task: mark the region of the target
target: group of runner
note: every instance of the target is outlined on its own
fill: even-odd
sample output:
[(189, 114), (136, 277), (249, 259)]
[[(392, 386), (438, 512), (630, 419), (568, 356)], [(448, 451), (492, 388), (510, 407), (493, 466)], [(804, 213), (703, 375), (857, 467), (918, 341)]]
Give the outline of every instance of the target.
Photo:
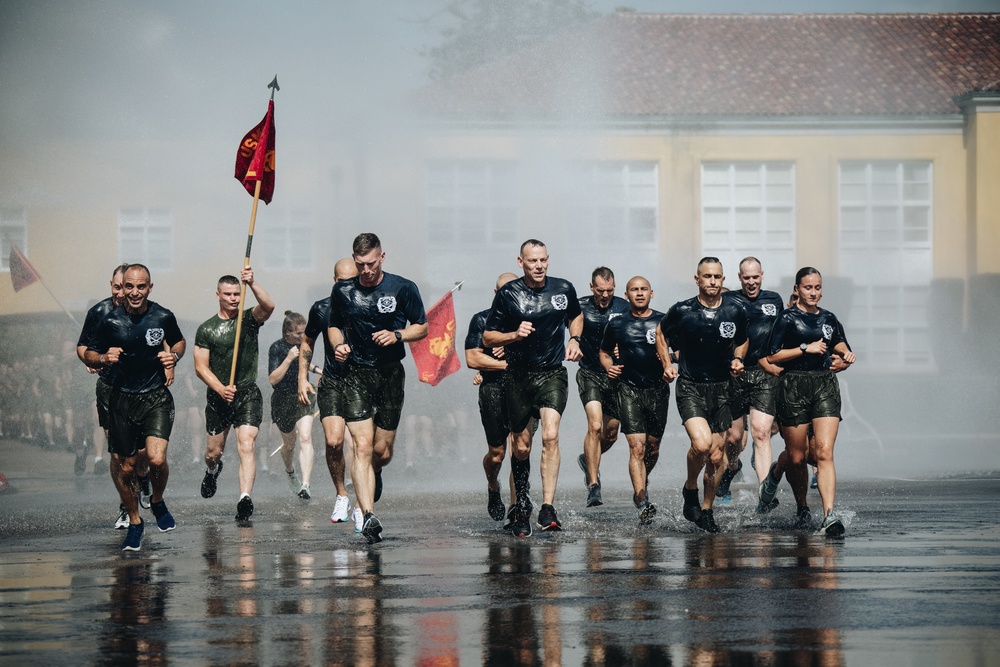
[[(524, 276), (500, 275), (492, 307), (473, 316), (465, 343), (467, 366), (478, 371), (479, 404), (488, 450), (483, 460), (487, 481), (487, 511), (494, 520), (508, 519), (504, 528), (521, 537), (532, 535), (529, 456), (534, 431), (542, 430), (541, 478), (543, 499), (535, 524), (544, 531), (562, 529), (553, 502), (560, 461), (559, 424), (567, 402), (568, 381), (563, 361), (578, 361), (577, 386), (587, 419), (587, 431), (578, 463), (584, 475), (587, 508), (602, 505), (600, 458), (624, 432), (629, 449), (628, 471), (640, 525), (652, 522), (658, 510), (649, 493), (649, 477), (657, 462), (666, 423), (671, 385), (676, 379), (676, 404), (690, 442), (682, 491), (682, 516), (706, 532), (720, 532), (712, 510), (716, 497), (728, 497), (730, 484), (743, 465), (739, 460), (749, 419), (758, 484), (758, 513), (774, 510), (778, 481), (787, 474), (797, 504), (796, 527), (814, 528), (806, 497), (809, 483), (807, 463), (814, 463), (824, 511), (818, 531), (830, 536), (842, 536), (846, 528), (834, 509), (836, 479), (832, 455), (840, 419), (840, 390), (834, 374), (856, 362), (836, 315), (819, 307), (823, 282), (818, 270), (806, 266), (795, 275), (794, 302), (787, 309), (778, 293), (762, 289), (763, 270), (759, 259), (747, 256), (739, 265), (740, 290), (727, 291), (721, 260), (714, 257), (701, 258), (694, 277), (698, 295), (673, 305), (665, 314), (650, 307), (653, 291), (648, 279), (637, 275), (627, 282), (624, 299), (616, 296), (614, 273), (606, 266), (593, 270), (589, 296), (578, 298), (572, 283), (547, 275), (548, 255), (544, 243), (531, 238), (521, 246), (518, 261)], [(509, 443), (511, 491), (509, 510), (503, 503), (498, 477)], [(784, 452), (773, 462), (770, 441), (775, 421), (786, 444)]]
[[(711, 507), (721, 485), (725, 491), (739, 467), (745, 417), (749, 415), (759, 482), (759, 512), (773, 510), (778, 480), (786, 473), (797, 501), (799, 525), (809, 525), (807, 460), (816, 462), (824, 513), (821, 531), (842, 535), (844, 526), (833, 510), (835, 483), (833, 456), (840, 406), (835, 372), (855, 362), (836, 316), (818, 307), (823, 285), (816, 269), (803, 269), (796, 278), (797, 306), (784, 310), (779, 296), (761, 289), (761, 262), (749, 256), (739, 266), (742, 290), (726, 293), (721, 262), (712, 256), (702, 259), (695, 274), (698, 296), (676, 304), (665, 314), (651, 308), (652, 285), (640, 275), (627, 281), (625, 299), (615, 296), (614, 274), (604, 266), (593, 271), (590, 296), (580, 299), (570, 281), (549, 276), (546, 244), (531, 238), (522, 245), (517, 260), (523, 275), (501, 274), (491, 308), (474, 316), (465, 345), (467, 364), (478, 371), (479, 405), (489, 451), (482, 461), (487, 478), (489, 515), (518, 537), (532, 534), (531, 451), (535, 431), (541, 431), (541, 502), (535, 524), (544, 531), (562, 529), (554, 501), (560, 463), (559, 427), (569, 391), (565, 361), (580, 362), (576, 380), (589, 424), (583, 450), (577, 460), (585, 475), (588, 508), (602, 504), (599, 459), (624, 431), (629, 448), (629, 473), (640, 524), (650, 523), (657, 512), (648, 488), (665, 428), (671, 383), (677, 378), (677, 405), (690, 440), (682, 515), (705, 531), (718, 532)], [(274, 389), (270, 415), (282, 436), (282, 456), (292, 493), (309, 500), (313, 454), (310, 432), (317, 413), (323, 426), (327, 465), (336, 493), (331, 522), (353, 522), (370, 544), (381, 541), (383, 526), (374, 509), (382, 494), (382, 471), (391, 460), (404, 400), (404, 344), (427, 336), (426, 312), (415, 283), (383, 270), (385, 255), (377, 235), (366, 233), (355, 237), (351, 258), (337, 262), (331, 295), (312, 304), (308, 317), (286, 310), (280, 339), (269, 348), (268, 379)], [(112, 477), (121, 501), (118, 527), (127, 529), (122, 550), (139, 550), (144, 529), (139, 507), (149, 507), (161, 532), (177, 526), (162, 497), (169, 475), (166, 452), (175, 410), (169, 387), (187, 346), (173, 313), (149, 299), (153, 284), (148, 267), (133, 264), (116, 267), (111, 281), (112, 295), (89, 310), (76, 350), (81, 360), (98, 374), (96, 394), (99, 423), (106, 431)], [(203, 498), (214, 497), (229, 433), (235, 429), (239, 457), (237, 522), (252, 519), (256, 440), (263, 417), (263, 399), (257, 383), (258, 333), (276, 307), (247, 265), (238, 276), (224, 275), (217, 283), (218, 313), (197, 328), (193, 355), (196, 375), (206, 386)], [(785, 451), (772, 465), (769, 441), (775, 415), (786, 443)], [(500, 493), (499, 472), (510, 449), (510, 504), (507, 508)], [(325, 351), (322, 370), (311, 362), (320, 336)], [(355, 495), (353, 508), (344, 481), (349, 464)], [(239, 311), (248, 287), (257, 303)], [(301, 479), (294, 469), (293, 451), (298, 443)], [(698, 479), (703, 477), (704, 495), (699, 502)], [(317, 387), (310, 380), (310, 372), (321, 376)]]

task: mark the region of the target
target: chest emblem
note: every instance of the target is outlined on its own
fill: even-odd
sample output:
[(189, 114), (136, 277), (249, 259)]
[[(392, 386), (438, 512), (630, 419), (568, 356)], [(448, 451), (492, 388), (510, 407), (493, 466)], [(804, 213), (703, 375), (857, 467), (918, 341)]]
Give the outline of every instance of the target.
[(833, 327), (825, 323), (822, 327), (822, 332), (823, 338), (827, 340), (831, 340), (833, 331)]
[(656, 330), (654, 326), (653, 328), (647, 329), (645, 334), (646, 342), (649, 344), (655, 344), (656, 340)]
[(393, 296), (380, 296), (377, 302), (377, 310), (382, 314), (395, 312), (396, 308), (396, 298)]
[(720, 323), (719, 328), (720, 335), (724, 338), (730, 339), (735, 337), (736, 329), (736, 325), (732, 322), (725, 321)]
[(161, 345), (165, 336), (164, 330), (161, 328), (151, 328), (146, 331), (145, 338), (147, 345), (152, 347)]
[(554, 309), (559, 310), (566, 310), (568, 306), (568, 300), (566, 294), (556, 294), (551, 297), (551, 303)]
[(764, 315), (771, 317), (777, 316), (777, 307), (773, 304), (762, 304), (761, 309)]

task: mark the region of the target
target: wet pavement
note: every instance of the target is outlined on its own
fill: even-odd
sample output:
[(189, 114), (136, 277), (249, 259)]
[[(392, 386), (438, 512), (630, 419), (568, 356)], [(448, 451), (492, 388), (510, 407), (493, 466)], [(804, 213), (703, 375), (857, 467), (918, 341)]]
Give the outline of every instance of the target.
[[(283, 664), (406, 665), (509, 664), (1000, 665), (1000, 476), (992, 474), (904, 480), (841, 478), (838, 501), (847, 521), (847, 536), (839, 541), (792, 530), (793, 502), (783, 483), (778, 510), (762, 519), (754, 515), (755, 489), (749, 481), (734, 484), (733, 502), (715, 512), (723, 533), (704, 535), (680, 517), (679, 473), (665, 470), (651, 490), (661, 512), (652, 526), (638, 527), (624, 478), (606, 475), (603, 507), (587, 509), (575, 462), (564, 454), (557, 504), (565, 531), (513, 539), (487, 517), (478, 461), (468, 464), (457, 491), (429, 493), (441, 483), (407, 478), (404, 468), (386, 470), (386, 493), (378, 508), (386, 540), (370, 547), (349, 523), (332, 525), (328, 518), (333, 499), (323, 467), (316, 470), (311, 503), (293, 498), (280, 478), (260, 476), (251, 527), (235, 524), (235, 465), (226, 465), (216, 499), (198, 498), (199, 471), (175, 466), (166, 498), (179, 526), (171, 533), (159, 533), (149, 512), (141, 552), (124, 555), (118, 548), (124, 532), (112, 529), (117, 503), (109, 478), (37, 473), (38, 467), (72, 471), (69, 455), (24, 453), (8, 441), (0, 441), (11, 489), (0, 494), (0, 662), (7, 664)], [(436, 480), (450, 479), (455, 471), (435, 467)]]

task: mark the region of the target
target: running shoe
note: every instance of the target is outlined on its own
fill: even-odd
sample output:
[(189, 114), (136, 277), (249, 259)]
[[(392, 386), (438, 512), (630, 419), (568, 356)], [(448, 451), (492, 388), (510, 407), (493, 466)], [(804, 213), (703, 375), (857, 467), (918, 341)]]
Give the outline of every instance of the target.
[(378, 502), (381, 497), (383, 488), (382, 475), (382, 470), (375, 471), (375, 486), (374, 493), (373, 502)]
[(683, 505), (683, 515), (686, 520), (693, 522), (697, 522), (702, 510), (700, 506), (699, 495), (698, 489), (689, 489), (682, 487)]
[(846, 531), (846, 529), (842, 521), (834, 515), (832, 509), (825, 517), (818, 531), (818, 532), (827, 536), (828, 537), (840, 537), (844, 535)]
[(369, 544), (374, 544), (382, 541), (381, 533), (382, 531), (382, 526), (379, 519), (372, 513), (367, 513), (364, 517), (364, 521), (361, 532), (367, 540)]
[(354, 533), (361, 533), (363, 529), (364, 519), (364, 515), (362, 511), (359, 507), (355, 507), (353, 514), (353, 519), (355, 524)]
[(637, 505), (639, 525), (648, 525), (652, 523), (658, 509), (651, 503), (647, 499), (644, 499)]
[(818, 474), (814, 472), (811, 478), (810, 488), (813, 489), (818, 489)]
[(351, 514), (351, 505), (348, 497), (338, 495), (336, 498), (334, 507), (329, 519), (333, 523), (347, 522)]
[(738, 459), (737, 462), (738, 464), (735, 470), (727, 467), (722, 474), (716, 493), (716, 498), (723, 498), (727, 496), (731, 496), (730, 486), (735, 477), (742, 471), (742, 461)]
[(239, 501), (237, 505), (237, 512), (234, 519), (239, 522), (244, 522), (249, 520), (253, 513), (254, 509), (253, 503), (250, 496), (244, 496)]
[(537, 519), (538, 525), (544, 531), (561, 531), (561, 524), (558, 519), (554, 507), (549, 504), (543, 504), (540, 509)]
[(778, 488), (779, 480), (775, 477), (774, 473), (777, 463), (776, 461), (771, 466), (766, 476), (759, 486), (759, 500), (758, 511), (763, 507), (769, 506), (775, 498)]
[(794, 528), (796, 530), (812, 530), (813, 522), (811, 512), (808, 506), (797, 507), (796, 518)]
[(721, 531), (721, 529), (714, 520), (714, 513), (712, 509), (703, 510), (700, 513), (699, 517), (695, 523), (700, 528), (710, 533), (717, 533)]
[(506, 508), (503, 502), (499, 489), (495, 491), (488, 490), (488, 505), (487, 507), (489, 515), (494, 521), (502, 521), (505, 515)]
[(115, 529), (124, 529), (128, 528), (130, 522), (128, 513), (124, 506), (120, 504), (120, 512), (115, 522)]
[(509, 509), (506, 516), (507, 522), (503, 525), (502, 530), (507, 531), (512, 531), (517, 519), (518, 504), (513, 504)]
[(217, 477), (221, 474), (223, 467), (223, 461), (220, 459), (217, 464), (215, 473), (213, 473), (207, 469), (201, 485), (201, 496), (206, 499), (214, 496), (217, 488)]
[(148, 476), (138, 476), (139, 490), (140, 490), (139, 497), (139, 503), (142, 508), (147, 509), (151, 508), (151, 485)]
[(310, 500), (311, 496), (309, 486), (308, 484), (303, 484), (297, 494), (298, 497), (303, 500)]
[[(589, 476), (587, 469), (585, 454), (580, 454), (577, 460), (580, 468), (583, 472), (584, 476), (584, 484), (585, 488), (590, 489)], [(600, 485), (600, 473), (598, 470), (597, 480), (597, 484)]]
[(530, 512), (525, 512), (522, 507), (515, 506), (516, 510), (514, 514), (510, 529), (512, 534), (516, 537), (529, 537), (533, 534), (530, 520)]
[(176, 525), (175, 521), (164, 502), (162, 500), (151, 505), (151, 510), (156, 520), (157, 526), (160, 532), (167, 532), (175, 529)]
[(586, 505), (588, 507), (593, 507), (602, 505), (601, 484), (592, 484), (588, 489), (588, 493)]
[(291, 491), (293, 495), (298, 495), (302, 487), (302, 484), (297, 474), (294, 470), (290, 471), (286, 471), (287, 475), (287, 480)]
[(773, 498), (769, 503), (765, 503), (761, 500), (759, 500), (756, 510), (757, 514), (767, 514), (774, 510), (779, 504), (778, 498)]
[(93, 467), (93, 474), (98, 475), (107, 474), (109, 470), (107, 462), (103, 458), (99, 458), (94, 460)]
[(126, 536), (121, 544), (121, 551), (139, 551), (141, 547), (141, 540), (144, 528), (144, 524), (141, 520), (139, 524), (135, 525), (129, 524), (127, 530)]

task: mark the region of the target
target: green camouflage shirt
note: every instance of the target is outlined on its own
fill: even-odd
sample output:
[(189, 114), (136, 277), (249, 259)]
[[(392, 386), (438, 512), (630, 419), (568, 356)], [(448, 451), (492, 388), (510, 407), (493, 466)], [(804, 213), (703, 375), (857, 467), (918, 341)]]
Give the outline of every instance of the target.
[[(199, 326), (195, 339), (195, 346), (210, 350), (209, 365), (211, 370), (224, 385), (228, 384), (231, 373), (237, 320), (233, 319), (222, 319), (217, 314)], [(243, 322), (241, 330), (241, 338), (235, 383), (237, 389), (244, 389), (256, 384), (258, 360), (258, 334), (261, 326), (252, 315), (253, 308), (247, 308), (243, 313)]]

